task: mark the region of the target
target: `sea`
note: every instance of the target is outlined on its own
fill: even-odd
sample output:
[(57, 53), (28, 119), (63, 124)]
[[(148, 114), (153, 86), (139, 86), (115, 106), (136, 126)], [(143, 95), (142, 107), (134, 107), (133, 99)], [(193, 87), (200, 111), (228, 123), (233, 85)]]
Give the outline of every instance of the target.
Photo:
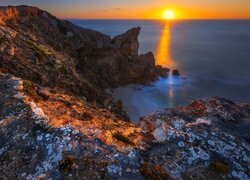
[(144, 53), (151, 51), (155, 54), (156, 63), (172, 70), (177, 68), (180, 72), (182, 76), (176, 77), (170, 75), (168, 78), (161, 78), (150, 85), (146, 87), (137, 85), (132, 85), (113, 89), (113, 97), (117, 100), (122, 100), (124, 108), (127, 112), (133, 122), (138, 122), (139, 118), (153, 112), (162, 110), (166, 108), (174, 108), (180, 106), (187, 105), (195, 100), (213, 97), (221, 97), (230, 99), (237, 102), (250, 103), (250, 20), (179, 20), (171, 21), (149, 20), (69, 20), (79, 26), (99, 31), (112, 37), (125, 32), (131, 28), (141, 26), (141, 32), (139, 36), (140, 47), (139, 52)]

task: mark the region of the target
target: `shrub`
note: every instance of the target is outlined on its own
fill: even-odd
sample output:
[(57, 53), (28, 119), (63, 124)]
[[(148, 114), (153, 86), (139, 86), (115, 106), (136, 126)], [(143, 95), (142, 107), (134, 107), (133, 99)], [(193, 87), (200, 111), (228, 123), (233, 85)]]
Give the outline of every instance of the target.
[(68, 74), (68, 70), (66, 66), (62, 66), (60, 69), (60, 71), (64, 74)]
[(28, 42), (28, 44), (33, 51), (39, 56), (45, 56), (46, 54), (46, 53), (43, 48), (38, 45), (36, 45), (36, 44), (32, 42)]
[(23, 92), (32, 98), (36, 101), (38, 101), (42, 98), (41, 97), (37, 95), (36, 88), (35, 84), (30, 81), (26, 80), (24, 80), (23, 83)]
[(67, 35), (68, 30), (67, 29), (66, 25), (61, 22), (62, 21), (57, 21), (57, 27), (58, 29), (62, 34)]

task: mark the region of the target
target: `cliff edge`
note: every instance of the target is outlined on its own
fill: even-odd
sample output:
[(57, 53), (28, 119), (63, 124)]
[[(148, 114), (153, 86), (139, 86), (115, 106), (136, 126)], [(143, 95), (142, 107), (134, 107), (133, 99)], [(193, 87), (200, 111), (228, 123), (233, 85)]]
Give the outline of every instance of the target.
[[(95, 31), (79, 27), (67, 21), (63, 21), (46, 12), (34, 7), (22, 6), (14, 7), (0, 7), (0, 69), (2, 72), (9, 73), (40, 84), (45, 86), (61, 88), (79, 95), (83, 95), (91, 100), (99, 100), (102, 95), (105, 88), (111, 88), (132, 83), (147, 83), (156, 79), (160, 75), (158, 66), (156, 69), (153, 53), (149, 53), (140, 55), (138, 53), (139, 46), (138, 37), (140, 30), (139, 26), (130, 30), (112, 39), (108, 36)], [(167, 74), (167, 69), (159, 68)]]

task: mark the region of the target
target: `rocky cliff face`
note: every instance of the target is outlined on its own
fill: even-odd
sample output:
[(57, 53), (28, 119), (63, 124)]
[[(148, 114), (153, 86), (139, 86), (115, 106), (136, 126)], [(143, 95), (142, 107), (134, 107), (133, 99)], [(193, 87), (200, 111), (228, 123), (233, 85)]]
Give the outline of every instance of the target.
[(48, 13), (37, 8), (24, 6), (17, 7), (0, 7), (0, 49), (1, 57), (0, 65), (1, 71), (11, 73), (15, 75), (41, 84), (46, 86), (62, 88), (69, 91), (79, 94), (84, 95), (90, 99), (98, 99), (102, 94), (102, 89), (107, 88), (116, 87), (120, 85), (125, 85), (129, 83), (146, 83), (156, 79), (159, 73), (156, 69), (153, 55), (138, 55), (138, 50), (139, 46), (138, 39), (140, 28), (134, 28), (112, 39), (108, 36), (95, 31), (78, 27), (69, 22), (60, 20)]

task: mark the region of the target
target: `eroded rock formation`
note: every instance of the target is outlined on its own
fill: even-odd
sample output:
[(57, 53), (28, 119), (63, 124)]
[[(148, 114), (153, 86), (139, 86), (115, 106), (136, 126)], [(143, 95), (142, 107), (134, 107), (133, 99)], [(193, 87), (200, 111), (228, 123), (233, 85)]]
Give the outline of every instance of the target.
[(90, 99), (99, 99), (103, 94), (103, 89), (115, 87), (132, 83), (147, 83), (158, 78), (158, 71), (156, 71), (155, 62), (152, 53), (144, 55), (138, 55), (139, 44), (138, 39), (140, 28), (134, 28), (121, 35), (116, 36), (112, 39), (108, 36), (92, 30), (81, 28), (67, 21), (60, 20), (48, 13), (37, 8), (24, 6), (14, 7), (0, 7), (0, 48), (1, 52), (0, 61), (0, 66), (1, 70), (46, 86), (57, 87), (79, 94), (84, 95)]

